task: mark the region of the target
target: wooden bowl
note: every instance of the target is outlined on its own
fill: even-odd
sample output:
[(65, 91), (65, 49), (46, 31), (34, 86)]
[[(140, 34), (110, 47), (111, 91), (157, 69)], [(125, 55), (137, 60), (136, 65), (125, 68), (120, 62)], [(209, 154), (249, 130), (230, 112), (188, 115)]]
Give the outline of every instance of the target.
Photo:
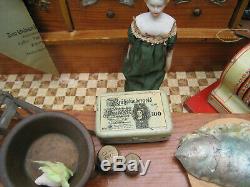
[(56, 112), (43, 112), (45, 113), (36, 114), (28, 117), (18, 123), (6, 137), (1, 149), (0, 156), (0, 173), (3, 184), (7, 187), (15, 187), (19, 186), (32, 187), (38, 187), (33, 181), (42, 173), (38, 170), (39, 165), (33, 161), (55, 161), (62, 162), (74, 172), (74, 176), (69, 181), (71, 187), (83, 187), (90, 177), (94, 169), (94, 146), (90, 135), (86, 128), (79, 121), (67, 114)]

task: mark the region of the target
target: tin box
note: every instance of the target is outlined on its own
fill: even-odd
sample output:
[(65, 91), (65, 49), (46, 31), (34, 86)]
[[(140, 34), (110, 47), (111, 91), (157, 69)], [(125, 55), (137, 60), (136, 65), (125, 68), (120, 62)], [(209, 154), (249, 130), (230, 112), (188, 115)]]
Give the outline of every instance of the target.
[(154, 90), (152, 91), (141, 91), (129, 92), (111, 93), (100, 95), (97, 99), (96, 124), (96, 133), (97, 137), (101, 139), (102, 142), (107, 143), (130, 143), (149, 142), (162, 141), (167, 139), (170, 135), (172, 130), (172, 126), (171, 115), (169, 109), (169, 105), (167, 96), (164, 91)]

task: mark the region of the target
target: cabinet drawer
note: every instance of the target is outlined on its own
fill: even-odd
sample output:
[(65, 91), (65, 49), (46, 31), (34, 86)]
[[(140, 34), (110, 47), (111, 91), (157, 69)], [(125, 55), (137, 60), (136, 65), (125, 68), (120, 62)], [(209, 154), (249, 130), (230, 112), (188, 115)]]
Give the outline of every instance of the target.
[(213, 3), (208, 0), (192, 0), (192, 1), (184, 3), (176, 4), (175, 1), (170, 1), (165, 11), (172, 16), (177, 20), (177, 26), (183, 28), (224, 28), (228, 27), (231, 17), (237, 4), (237, 0), (226, 0), (226, 2), (221, 5), (222, 6)]
[(62, 10), (60, 3), (63, 1), (57, 0), (49, 0), (48, 8), (43, 9), (36, 4), (30, 3), (33, 1), (28, 0), (24, 0), (24, 2), (31, 16), (37, 27), (40, 32), (45, 32), (58, 31), (69, 30), (62, 13), (63, 9)]
[(85, 30), (108, 29), (123, 29), (128, 28), (134, 16), (147, 11), (147, 8), (143, 0), (136, 0), (134, 6), (130, 6), (124, 5), (119, 3), (119, 0), (100, 0), (95, 4), (85, 7), (82, 5), (80, 0), (69, 0), (68, 2), (75, 30)]

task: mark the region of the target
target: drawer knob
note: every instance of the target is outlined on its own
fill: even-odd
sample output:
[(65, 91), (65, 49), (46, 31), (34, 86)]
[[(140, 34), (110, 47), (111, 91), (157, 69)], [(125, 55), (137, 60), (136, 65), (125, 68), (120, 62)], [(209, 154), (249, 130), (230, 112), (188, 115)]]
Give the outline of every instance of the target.
[(196, 8), (193, 10), (193, 14), (195, 17), (199, 17), (202, 13), (201, 9), (200, 8)]
[(114, 18), (115, 16), (115, 12), (111, 11), (113, 10), (108, 10), (106, 14), (107, 17), (110, 18)]

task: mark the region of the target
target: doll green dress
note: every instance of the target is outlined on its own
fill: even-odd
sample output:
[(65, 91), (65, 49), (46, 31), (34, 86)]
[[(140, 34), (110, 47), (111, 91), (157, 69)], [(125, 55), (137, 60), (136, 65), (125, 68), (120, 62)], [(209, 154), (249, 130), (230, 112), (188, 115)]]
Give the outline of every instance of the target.
[(125, 82), (125, 91), (155, 90), (158, 90), (160, 87), (165, 75), (166, 57), (168, 51), (172, 49), (177, 37), (176, 32), (176, 24), (174, 23), (171, 30), (168, 35), (162, 36), (149, 36), (142, 34), (136, 25), (136, 21), (134, 20), (131, 25), (131, 26), (128, 30), (128, 40), (131, 45), (131, 47), (127, 56), (124, 61), (123, 68), (123, 73), (126, 79)]

